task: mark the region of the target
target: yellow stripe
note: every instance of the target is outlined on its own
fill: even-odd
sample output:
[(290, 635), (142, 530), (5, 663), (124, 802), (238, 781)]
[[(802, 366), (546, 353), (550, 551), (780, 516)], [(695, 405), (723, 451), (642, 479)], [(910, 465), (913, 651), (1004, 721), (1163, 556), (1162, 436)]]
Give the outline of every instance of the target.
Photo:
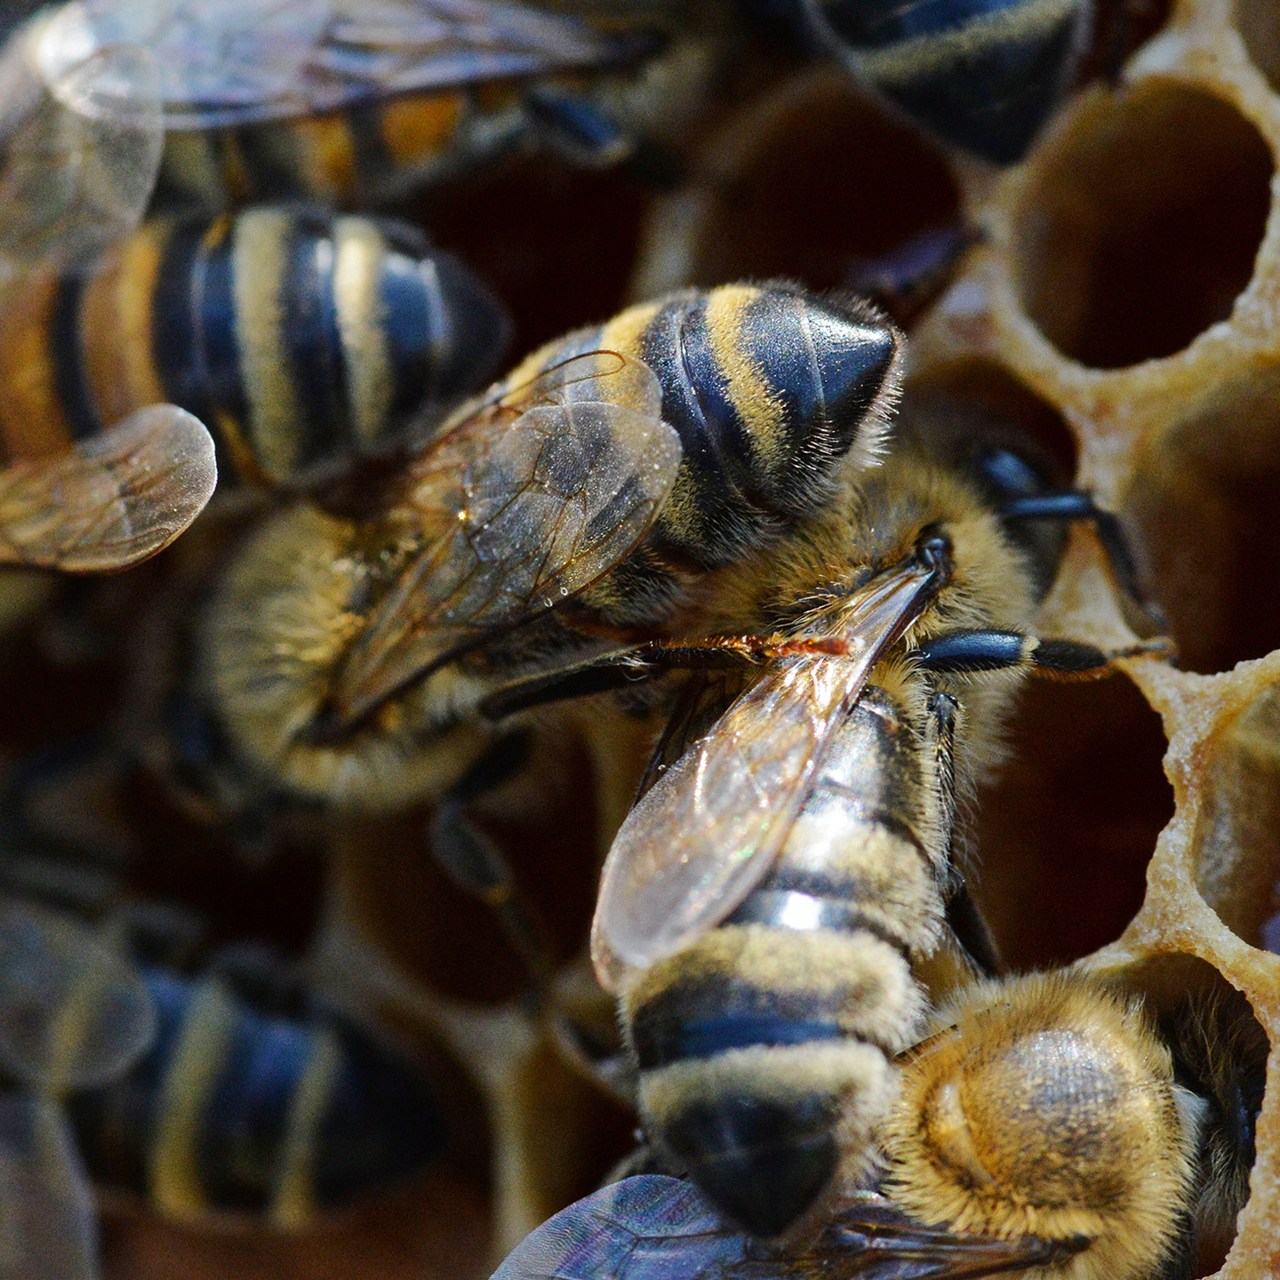
[(245, 212), (236, 219), (232, 260), (237, 336), (241, 355), (242, 377), (249, 406), (249, 436), (262, 469), (273, 482), (289, 480), (297, 463), (297, 426), (300, 410), (287, 359), (282, 291), (287, 269), (287, 248), (293, 225), (292, 215), (283, 209), (265, 208)]
[(347, 376), (348, 406), (355, 436), (362, 444), (371, 445), (381, 433), (390, 412), (393, 392), (393, 379), (379, 295), (380, 271), (386, 246), (377, 225), (365, 217), (339, 217), (334, 224), (335, 256), (333, 278), (333, 290)]
[(313, 1218), (316, 1211), (313, 1173), (316, 1161), (318, 1133), (343, 1062), (341, 1045), (333, 1031), (323, 1029), (313, 1032), (311, 1054), (292, 1097), (280, 1159), (275, 1176), (269, 1216), (273, 1225), (284, 1230), (298, 1230)]
[(156, 1122), (148, 1160), (149, 1196), (159, 1212), (177, 1221), (197, 1221), (206, 1215), (208, 1208), (200, 1175), (199, 1152), (203, 1124), (211, 1096), (226, 1064), (226, 1054), (239, 1013), (236, 1003), (219, 982), (209, 979), (199, 985), (189, 1006), (181, 1035), (166, 1072), (157, 1104)]

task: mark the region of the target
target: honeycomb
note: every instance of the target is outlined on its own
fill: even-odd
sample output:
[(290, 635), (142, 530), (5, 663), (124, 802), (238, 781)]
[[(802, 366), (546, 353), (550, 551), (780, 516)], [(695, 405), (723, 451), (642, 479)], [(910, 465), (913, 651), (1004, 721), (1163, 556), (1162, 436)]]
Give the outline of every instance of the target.
[[(504, 223), (486, 218), (487, 177), (435, 200), (428, 219), (440, 243), (486, 254), (506, 296), (525, 297), (519, 340), (526, 347), (601, 315), (601, 282), (636, 299), (685, 285), (786, 275), (818, 288), (847, 284), (861, 265), (961, 216), (982, 232), (952, 281), (911, 332), (907, 398), (982, 405), (1023, 425), (1125, 524), (1146, 592), (1167, 618), (1181, 666), (1135, 657), (1107, 682), (1030, 687), (1009, 730), (1009, 763), (980, 798), (974, 820), (975, 894), (1011, 967), (1074, 963), (1160, 1002), (1189, 987), (1240, 991), (1274, 1047), (1280, 1043), (1280, 573), (1269, 535), (1280, 477), (1280, 17), (1276, 0), (1176, 0), (1113, 83), (1100, 78), (1066, 102), (1024, 163), (1002, 173), (939, 151), (859, 94), (837, 68), (805, 65), (750, 90), (706, 128), (688, 185), (640, 210), (638, 198), (606, 186), (597, 206), (582, 207), (542, 173), (520, 215), (531, 234), (563, 246), (552, 266), (510, 246)], [(596, 1182), (629, 1139), (628, 1114), (581, 1080), (519, 997), (520, 975), (492, 924), (420, 860), (414, 827), (364, 824), (334, 833), (334, 867), (315, 954), (316, 972), (337, 971), (356, 999), (435, 1045), (449, 1101), (486, 1144), (491, 1204), (468, 1183), (439, 1181), (320, 1232), (307, 1247), (209, 1239), (138, 1219), (108, 1238), (110, 1277), (183, 1274), (479, 1276), (532, 1227)], [(605, 781), (592, 814), (573, 793), (574, 761), (560, 760), (538, 797), (507, 796), (494, 822), (526, 821), (513, 853), (556, 931), (560, 954), (573, 954), (590, 910), (595, 850), (613, 826), (644, 744), (618, 758), (597, 748), (590, 765)], [(1121, 648), (1148, 631), (1115, 585), (1093, 533), (1076, 528), (1039, 631)], [(1198, 1274), (1241, 1280), (1280, 1274), (1280, 1108), (1272, 1054), (1248, 1201), (1228, 1253), (1204, 1259)], [(563, 987), (597, 1015), (601, 1006), (582, 967), (568, 969)], [(361, 949), (361, 938), (375, 939), (393, 961)], [(548, 295), (544, 280), (559, 270), (565, 286)], [(569, 829), (585, 853), (566, 858)]]

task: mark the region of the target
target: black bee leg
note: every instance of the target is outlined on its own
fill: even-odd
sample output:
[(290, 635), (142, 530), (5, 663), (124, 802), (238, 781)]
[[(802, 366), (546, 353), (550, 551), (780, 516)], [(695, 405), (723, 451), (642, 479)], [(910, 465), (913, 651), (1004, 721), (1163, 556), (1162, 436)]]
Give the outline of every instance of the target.
[(954, 936), (977, 971), (990, 976), (1000, 971), (1000, 963), (995, 943), (986, 924), (969, 894), (967, 886), (953, 860), (953, 838), (955, 819), (955, 772), (954, 749), (956, 724), (959, 708), (958, 700), (945, 692), (934, 692), (929, 699), (928, 712), (936, 785), (940, 811), (938, 818), (944, 841), (943, 854), (951, 876), (946, 904), (946, 920)]
[(572, 162), (590, 168), (622, 168), (644, 186), (661, 190), (678, 186), (685, 178), (685, 166), (671, 149), (624, 129), (611, 116), (589, 101), (579, 96), (538, 87), (527, 94), (527, 109), (550, 147)]
[(988, 630), (967, 630), (947, 633), (924, 642), (912, 652), (912, 657), (923, 670), (937, 674), (964, 674), (1023, 668), (1045, 675), (1064, 679), (1100, 677), (1108, 673), (1114, 660), (1146, 653), (1169, 654), (1169, 643), (1160, 639), (1108, 652), (1088, 644), (1066, 639), (1041, 639), (1014, 631)]
[(1097, 507), (1090, 494), (1074, 489), (1011, 498), (1000, 506), (999, 515), (1005, 520), (1046, 519), (1066, 521), (1084, 519), (1092, 521), (1117, 579), (1133, 601), (1147, 607), (1137, 580), (1137, 571), (1125, 534), (1115, 514)]
[(459, 887), (492, 908), (507, 938), (530, 971), (535, 1003), (541, 1003), (553, 975), (554, 963), (546, 935), (535, 910), (522, 894), (511, 866), (495, 841), (475, 823), (468, 808), (471, 801), (515, 775), (528, 760), (528, 741), (522, 734), (501, 740), (464, 775), (438, 805), (429, 825), (429, 843), (434, 860)]

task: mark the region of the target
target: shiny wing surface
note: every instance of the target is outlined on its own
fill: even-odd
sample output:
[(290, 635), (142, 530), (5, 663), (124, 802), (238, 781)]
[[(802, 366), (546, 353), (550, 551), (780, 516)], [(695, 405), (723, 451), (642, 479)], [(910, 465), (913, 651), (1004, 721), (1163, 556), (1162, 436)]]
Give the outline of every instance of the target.
[(0, 1274), (0, 1280), (97, 1280), (97, 1222), (92, 1190), (59, 1105), (48, 1099), (10, 1095), (0, 1098)]
[(877, 1192), (854, 1195), (805, 1246), (771, 1246), (751, 1238), (723, 1220), (695, 1184), (660, 1175), (642, 1175), (605, 1187), (552, 1217), (523, 1240), (494, 1273), (493, 1280), (769, 1280), (860, 1277), (864, 1280), (973, 1280), (998, 1273), (1063, 1263), (1086, 1242), (1054, 1243), (1030, 1237), (1003, 1239), (958, 1234), (910, 1220)]
[(498, 1268), (491, 1280), (692, 1280), (704, 1274), (719, 1275), (723, 1267), (744, 1257), (745, 1236), (723, 1222), (695, 1185), (673, 1178), (645, 1174), (609, 1185), (560, 1212), (526, 1237)]
[(126, 568), (160, 551), (189, 526), (208, 501), (217, 482), (213, 440), (198, 419), (172, 405), (154, 405), (135, 413), (108, 431), (82, 441), (73, 452), (47, 460), (18, 463), (0, 472), (0, 561), (55, 568), (70, 572), (96, 572)]
[(0, 903), (0, 1066), (29, 1087), (51, 1092), (98, 1086), (118, 1078), (149, 1046), (156, 1031), (156, 1015), (150, 993), (133, 968), (121, 955), (100, 943), (86, 927), (55, 914), (19, 902)]
[(21, 28), (0, 52), (0, 262), (7, 277), (95, 250), (124, 236), (138, 223), (149, 200), (159, 167), (163, 137), (159, 70), (147, 48), (122, 43), (89, 54), (82, 48), (57, 48), (47, 37), (61, 10)]
[(655, 782), (624, 821), (606, 859), (592, 932), (592, 956), (602, 984), (612, 991), (627, 967), (643, 968), (689, 944), (732, 912), (771, 866), (801, 808), (831, 736), (858, 697), (875, 663), (913, 620), (934, 583), (934, 569), (913, 560), (876, 578), (848, 603), (845, 624), (849, 653), (839, 657), (798, 656), (781, 660), (722, 716), (716, 725)]
[(122, 39), (152, 48), (164, 72), (165, 126), (174, 130), (246, 125), (332, 111), (396, 95), (449, 90), (484, 81), (604, 65), (618, 60), (618, 42), (571, 18), (547, 14), (508, 0), (94, 0), (59, 11), (58, 46), (69, 49), (104, 48)]
[(597, 352), (572, 359), (538, 380), (480, 408), (432, 445), (417, 465), (410, 494), (396, 516), (416, 544), (403, 571), (372, 612), (337, 682), (337, 703), (344, 721), (353, 722), (408, 682), (488, 634), (527, 621), (580, 592), (619, 563), (644, 537), (674, 484), (682, 450), (676, 432), (658, 417), (662, 394), (648, 366), (612, 353)]

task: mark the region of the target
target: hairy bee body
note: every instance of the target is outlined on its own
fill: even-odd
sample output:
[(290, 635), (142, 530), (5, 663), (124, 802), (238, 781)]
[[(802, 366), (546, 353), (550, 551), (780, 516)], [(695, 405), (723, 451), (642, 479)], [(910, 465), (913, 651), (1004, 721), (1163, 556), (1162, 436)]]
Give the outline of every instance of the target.
[[(761, 1235), (778, 1235), (817, 1199), (857, 1182), (873, 1157), (873, 1138), (895, 1094), (894, 1056), (917, 1039), (927, 1004), (916, 973), (944, 941), (947, 900), (956, 884), (951, 857), (954, 789), (965, 793), (1000, 757), (1000, 724), (1018, 678), (1005, 672), (982, 678), (925, 676), (901, 647), (876, 668), (824, 757), (786, 841), (770, 869), (720, 925), (654, 965), (626, 973), (618, 988), (620, 1013), (640, 1069), (639, 1104), (647, 1136), (675, 1167), (687, 1170), (723, 1209)], [(924, 527), (942, 528), (955, 544), (956, 576), (912, 637), (916, 644), (956, 626), (1021, 629), (1030, 622), (1038, 592), (1028, 556), (1000, 526), (978, 489), (922, 439), (906, 436), (854, 487), (760, 558), (725, 573), (716, 629), (824, 634), (823, 613), (834, 623), (842, 578), (854, 567), (892, 563)], [(941, 694), (955, 700), (954, 739), (944, 746), (933, 700)], [(943, 749), (953, 754), (954, 778), (943, 768)]]
[(158, 1009), (158, 1032), (152, 1046), (121, 1080), (72, 1096), (68, 1109), (85, 1164), (96, 1184), (139, 1192), (164, 1216), (189, 1222), (229, 1214), (264, 1218), (278, 1228), (297, 1229), (319, 1213), (337, 1208), (429, 1166), (443, 1150), (446, 1128), (427, 1080), (360, 1031), (325, 1018), (293, 1019), (254, 1008), (217, 978), (188, 979), (171, 970), (142, 965), (141, 973)]
[(902, 1087), (883, 1135), (882, 1162), (867, 1181), (836, 1201), (809, 1232), (763, 1250), (686, 1181), (645, 1174), (604, 1188), (535, 1231), (495, 1273), (496, 1280), (529, 1280), (548, 1273), (590, 1274), (595, 1265), (646, 1280), (675, 1269), (692, 1280), (747, 1273), (768, 1280), (821, 1273), (892, 1277), (1023, 1275), (1078, 1280), (1182, 1280), (1203, 1266), (1223, 1221), (1228, 1241), (1245, 1200), (1267, 1050), (1264, 1033), (1246, 1010), (1180, 1008), (1172, 1032), (1134, 1000), (1071, 969), (969, 985), (933, 1016), (926, 1037), (900, 1060)]
[(142, 405), (169, 398), (211, 423), (224, 460), (249, 479), (284, 485), (332, 473), (343, 465), (390, 449), (419, 415), (445, 407), (492, 376), (509, 332), (503, 310), (481, 282), (449, 255), (430, 250), (415, 229), (396, 223), (287, 207), (262, 207), (232, 217), (153, 220), (105, 254), (91, 274), (72, 271), (39, 279), (0, 315), (0, 367), (11, 390), (0, 405), (0, 435), (16, 455), (60, 439), (85, 437)]
[[(335, 519), (303, 506), (286, 511), (249, 538), (214, 590), (199, 635), (193, 674), (195, 700), (208, 712), (234, 761), (260, 780), (303, 795), (380, 809), (438, 795), (493, 735), (476, 709), (487, 694), (523, 673), (569, 663), (602, 647), (601, 634), (655, 635), (671, 627), (702, 629), (697, 584), (712, 572), (776, 541), (782, 531), (829, 498), (848, 453), (857, 464), (874, 453), (896, 385), (897, 334), (862, 302), (815, 299), (791, 288), (742, 286), (685, 294), (625, 311), (605, 325), (579, 331), (534, 353), (484, 399), (492, 399), (585, 352), (604, 350), (643, 360), (661, 383), (663, 419), (680, 434), (684, 451), (673, 491), (641, 545), (573, 600), (571, 620), (553, 612), (412, 683), (343, 735), (319, 740), (309, 731), (324, 709), (334, 681), (409, 537), (402, 524)], [(597, 394), (625, 406), (640, 392), (635, 376), (625, 369)], [(598, 393), (590, 380), (574, 388), (583, 397)]]

